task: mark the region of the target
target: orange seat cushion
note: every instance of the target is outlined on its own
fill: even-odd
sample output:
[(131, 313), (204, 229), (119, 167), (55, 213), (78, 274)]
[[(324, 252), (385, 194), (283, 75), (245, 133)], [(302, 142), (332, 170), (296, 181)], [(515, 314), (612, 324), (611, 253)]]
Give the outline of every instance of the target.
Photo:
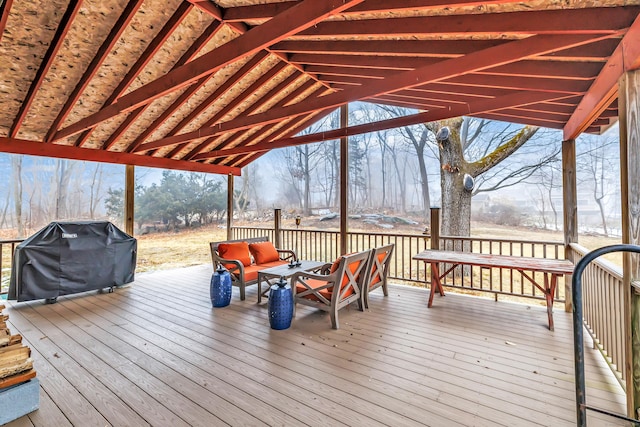
[[(245, 266), (251, 265), (251, 259), (249, 250), (249, 246), (247, 242), (235, 242), (233, 243), (222, 243), (218, 245), (218, 253), (221, 258), (228, 259), (238, 260)], [(227, 269), (231, 269), (236, 266), (233, 264), (226, 264), (224, 265)]]
[[(311, 288), (316, 289), (326, 285), (327, 283), (326, 281), (315, 279), (306, 279), (305, 281)], [(332, 294), (332, 288), (326, 288), (317, 292), (331, 302)], [(304, 292), (308, 290), (303, 284), (297, 283), (296, 286), (296, 294)], [(314, 294), (309, 294), (309, 295), (302, 297), (307, 299), (317, 301), (321, 300)]]
[(245, 283), (257, 280), (258, 272), (263, 269), (264, 269), (264, 266), (252, 265), (245, 267), (244, 272), (244, 279)]
[(251, 254), (254, 258), (256, 264), (263, 264), (280, 260), (279, 254), (276, 249), (272, 243), (267, 241), (267, 242), (250, 243), (248, 247)]

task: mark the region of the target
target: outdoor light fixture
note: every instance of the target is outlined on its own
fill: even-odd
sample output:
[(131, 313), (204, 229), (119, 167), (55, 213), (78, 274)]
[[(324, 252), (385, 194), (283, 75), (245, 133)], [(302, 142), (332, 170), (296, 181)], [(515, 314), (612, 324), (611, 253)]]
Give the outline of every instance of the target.
[(295, 218), (295, 223), (297, 228), (299, 228), (299, 226), (301, 223), (301, 216), (299, 215), (298, 214)]

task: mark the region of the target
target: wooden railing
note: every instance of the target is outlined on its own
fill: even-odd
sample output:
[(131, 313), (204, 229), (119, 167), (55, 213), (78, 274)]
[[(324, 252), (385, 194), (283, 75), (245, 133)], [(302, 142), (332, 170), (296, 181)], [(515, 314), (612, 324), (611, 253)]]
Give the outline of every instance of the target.
[[(398, 281), (412, 282), (423, 286), (430, 278), (430, 268), (423, 262), (413, 260), (412, 256), (423, 250), (431, 247), (430, 234), (396, 234), (361, 232), (348, 232), (349, 251), (360, 251), (394, 242), (395, 247), (390, 266), (389, 277)], [(293, 249), (301, 259), (311, 259), (328, 262), (333, 261), (339, 254), (339, 233), (335, 231), (300, 229), (281, 229), (277, 241), (274, 228), (232, 227), (232, 235), (234, 239), (264, 236), (269, 236), (270, 240), (279, 242), (281, 248)], [(534, 287), (517, 271), (509, 269), (489, 269), (477, 267), (470, 267), (463, 273), (453, 274), (444, 279), (443, 285), (474, 292), (491, 293), (497, 298), (499, 294), (529, 298), (544, 299), (542, 293)], [(457, 244), (467, 247), (478, 253), (500, 254), (518, 256), (532, 256), (559, 259), (564, 259), (564, 251), (562, 242), (540, 241), (520, 241), (503, 239), (471, 238), (463, 238), (440, 236), (440, 247)], [(555, 298), (557, 302), (565, 301), (564, 286), (560, 282)]]
[(16, 246), (24, 240), (22, 239), (14, 239), (10, 240), (0, 240), (0, 295), (4, 295), (8, 292), (11, 269), (11, 264)]
[[(621, 268), (606, 260), (598, 258), (588, 264), (582, 275), (583, 318), (586, 329), (591, 336), (595, 347), (600, 350), (612, 370), (620, 382), (623, 388), (626, 388), (626, 379), (629, 374), (626, 370), (626, 351), (625, 330), (623, 273)], [(571, 244), (568, 256), (572, 258), (575, 264), (587, 254), (590, 250), (577, 244)]]

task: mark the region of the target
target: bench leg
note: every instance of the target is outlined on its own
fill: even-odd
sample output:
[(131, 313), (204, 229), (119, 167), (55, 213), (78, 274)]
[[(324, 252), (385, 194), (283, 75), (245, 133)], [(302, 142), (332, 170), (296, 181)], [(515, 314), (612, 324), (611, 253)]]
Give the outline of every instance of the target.
[(557, 283), (557, 275), (553, 274), (551, 276), (551, 283), (549, 287), (548, 275), (546, 274), (544, 275), (545, 285), (545, 297), (547, 306), (547, 310), (549, 326), (549, 330), (554, 331), (553, 308), (555, 291)]

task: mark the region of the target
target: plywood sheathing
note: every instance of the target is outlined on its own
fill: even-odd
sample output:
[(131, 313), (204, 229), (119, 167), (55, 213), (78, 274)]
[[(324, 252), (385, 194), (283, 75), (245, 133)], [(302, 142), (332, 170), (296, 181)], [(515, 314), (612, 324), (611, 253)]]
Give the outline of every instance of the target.
[[(85, 0), (68, 33), (26, 117), (18, 137), (22, 138), (42, 140), (52, 123), (80, 80), (89, 64), (120, 15), (126, 5), (126, 1), (122, 0), (110, 2), (95, 0)], [(56, 13), (48, 2), (44, 1), (39, 6), (43, 14)], [(78, 120), (81, 116), (77, 112), (66, 122)], [(32, 28), (39, 24), (31, 19), (26, 25)], [(82, 106), (77, 111), (87, 111)], [(38, 64), (43, 59), (40, 55)], [(14, 2), (15, 5), (24, 2)]]
[[(63, 0), (45, 0), (36, 2), (14, 1), (7, 21), (7, 25), (0, 43), (0, 57), (9, 59), (0, 62), (0, 96), (2, 108), (0, 110), (0, 136), (7, 136), (9, 130), (30, 87), (32, 81), (38, 69), (66, 9), (68, 2)], [(33, 130), (22, 130), (20, 137), (33, 137)], [(44, 112), (52, 107), (49, 103), (38, 108)]]
[[(149, 62), (125, 93), (132, 91), (168, 73), (181, 57), (210, 24), (213, 19), (208, 15), (202, 13), (199, 9), (193, 8), (178, 27), (167, 40), (163, 46)], [(154, 120), (150, 117), (155, 118), (179, 96), (183, 90), (179, 90), (156, 100), (150, 108), (136, 120), (128, 132), (121, 137), (111, 149), (115, 151), (123, 151), (134, 138)], [(90, 148), (100, 147), (126, 118), (129, 114), (122, 114), (112, 119), (107, 121), (98, 126), (92, 134), (85, 146)], [(163, 22), (150, 24), (161, 28), (166, 22), (174, 11), (169, 11)], [(145, 50), (141, 49), (134, 57), (132, 53), (130, 68)], [(142, 37), (142, 34), (134, 34), (133, 38)], [(154, 38), (152, 34), (144, 47)], [(124, 75), (124, 74), (118, 78), (118, 84)], [(162, 7), (159, 3), (151, 6)], [(132, 27), (138, 23), (132, 21)], [(161, 0), (153, 0), (154, 3)], [(143, 5), (147, 5), (148, 0)], [(116, 46), (114, 50), (120, 48)]]
[[(190, 132), (199, 128), (211, 118), (219, 112), (235, 99), (243, 94), (250, 86), (264, 74), (281, 61), (273, 55), (269, 55), (241, 79), (214, 104), (206, 110), (197, 118), (184, 128), (180, 133)], [(236, 117), (239, 115), (255, 102), (262, 98), (271, 88), (290, 75), (295, 69), (291, 66), (286, 66), (283, 70), (278, 73), (267, 83), (262, 86), (244, 101), (234, 108), (220, 119), (220, 122), (224, 122)], [(184, 155), (197, 146), (201, 142), (192, 142), (184, 147), (180, 153)], [(176, 147), (165, 147), (157, 153), (162, 155), (173, 150)], [(175, 114), (178, 116), (183, 116), (189, 113), (190, 109), (181, 109), (182, 114)], [(207, 93), (207, 96), (215, 90), (215, 87)], [(214, 78), (218, 78), (218, 74), (224, 70), (224, 69), (217, 73)], [(234, 74), (229, 74), (224, 80), (232, 76)]]
[[(222, 69), (188, 100), (184, 107), (178, 110), (183, 112), (177, 112), (147, 138), (147, 142), (161, 138), (179, 122), (193, 108), (199, 104), (202, 99), (212, 92), (224, 81), (223, 76), (236, 70), (242, 66), (244, 62), (232, 64)], [(152, 102), (149, 107), (119, 140), (112, 150), (121, 151), (128, 146), (158, 117), (188, 88), (171, 93)], [(209, 52), (236, 37), (235, 33), (224, 26), (201, 50), (196, 57)], [(204, 20), (198, 24), (201, 28), (197, 33), (189, 35), (190, 39), (185, 49), (178, 52), (178, 59), (206, 28), (210, 24), (211, 20)], [(219, 73), (221, 78), (216, 78)]]

